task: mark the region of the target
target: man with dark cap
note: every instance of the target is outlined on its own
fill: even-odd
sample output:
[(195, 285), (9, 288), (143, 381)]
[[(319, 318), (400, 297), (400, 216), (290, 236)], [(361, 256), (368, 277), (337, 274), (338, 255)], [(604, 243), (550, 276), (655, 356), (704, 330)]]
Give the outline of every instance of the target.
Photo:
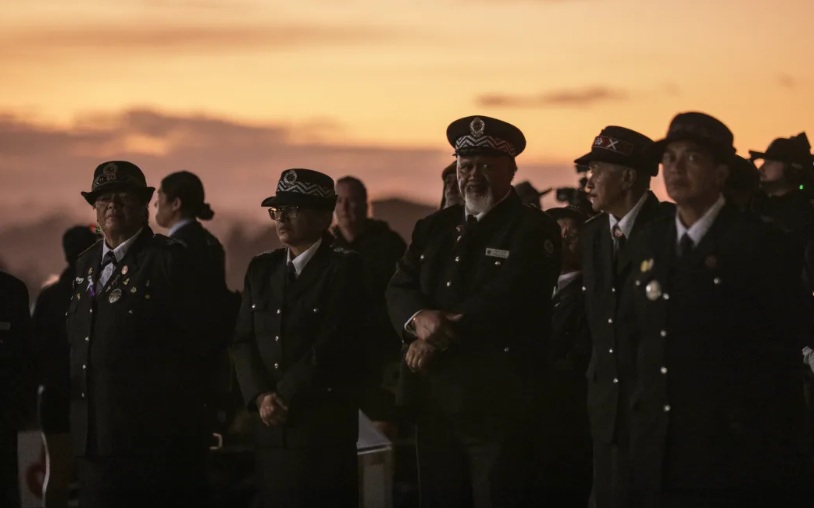
[(204, 471), (206, 442), (202, 429), (203, 391), (196, 383), (204, 355), (212, 347), (205, 341), (208, 318), (201, 310), (183, 245), (151, 231), (148, 225), (148, 207), (154, 188), (147, 186), (141, 169), (128, 161), (111, 161), (100, 164), (94, 172), (91, 191), (81, 193), (96, 212), (96, 220), (105, 238), (79, 256), (67, 318), (67, 331), (70, 344), (71, 408), (70, 417), (74, 451), (77, 456), (81, 507), (192, 506), (201, 504), (205, 489)]
[(363, 322), (368, 308), (362, 261), (355, 252), (332, 247), (329, 230), (336, 201), (334, 182), (328, 175), (308, 169), (289, 169), (282, 172), (275, 195), (261, 202), (276, 223), (277, 236), (286, 247), (259, 255), (250, 262), (245, 279), (244, 294), (232, 348), (238, 378), (246, 406), (260, 416), (255, 437), (257, 461), (257, 483), (263, 507), (355, 507), (359, 504), (356, 451), (359, 399), (365, 340)]
[(583, 288), (586, 312), (592, 340), (591, 360), (587, 370), (588, 388), (587, 401), (592, 433), (594, 478), (591, 503), (597, 508), (627, 507), (627, 459), (628, 433), (626, 409), (635, 377), (635, 346), (637, 339), (631, 306), (626, 304), (629, 295), (624, 289), (624, 281), (632, 268), (627, 245), (654, 218), (669, 212), (649, 189), (651, 178), (658, 174), (658, 161), (651, 152), (653, 141), (646, 136), (625, 127), (607, 126), (595, 138), (590, 152), (576, 160), (575, 164), (588, 166), (586, 191), (594, 212), (602, 212), (587, 222), (583, 234)]
[(759, 192), (760, 180), (760, 174), (752, 161), (739, 156), (735, 155), (730, 166), (730, 172), (723, 191), (724, 196), (727, 202), (742, 211), (750, 213), (754, 211), (754, 205)]
[(734, 151), (732, 133), (722, 122), (708, 115), (694, 112), (678, 114), (671, 123), (666, 138), (656, 143), (656, 153), (661, 152), (666, 191), (676, 204), (676, 216), (655, 220), (631, 247), (635, 268), (630, 281), (639, 336), (635, 368), (638, 373), (630, 400), (630, 454), (632, 494), (642, 506), (673, 507), (808, 506), (811, 481), (811, 457), (805, 434), (800, 348), (811, 338), (796, 287), (800, 274), (788, 259), (787, 245), (776, 228), (727, 204), (722, 195)]
[(523, 454), (530, 449), (529, 431), (538, 408), (535, 402), (545, 375), (546, 347), (550, 334), (551, 296), (559, 273), (560, 241), (557, 224), (540, 210), (525, 206), (510, 185), (517, 169), (515, 158), (526, 147), (523, 133), (511, 124), (484, 116), (471, 116), (454, 121), (447, 129), (447, 138), (457, 155), (457, 178), (465, 203), (442, 210), (417, 222), (410, 245), (386, 291), (392, 323), (402, 335), (406, 350), (399, 390), (401, 403), (408, 406), (415, 418), (421, 507), (490, 507), (521, 501), (524, 480), (533, 469)]
[(67, 230), (62, 237), (63, 250), (68, 264), (56, 283), (43, 288), (37, 299), (33, 314), (33, 327), (39, 367), (40, 400), (39, 405), (39, 419), (48, 455), (46, 481), (43, 487), (43, 497), (58, 505), (65, 505), (67, 501), (67, 489), (75, 468), (69, 433), (70, 384), (69, 363), (70, 350), (65, 325), (65, 318), (71, 298), (76, 270), (76, 262), (79, 255), (101, 238), (89, 226), (78, 225)]
[(528, 181), (523, 181), (514, 185), (514, 188), (523, 203), (536, 208), (541, 208), (541, 197), (550, 192), (551, 188), (545, 191), (539, 191)]
[(365, 334), (371, 341), (366, 346), (367, 353), (366, 368), (367, 376), (362, 404), (362, 409), (378, 429), (393, 439), (397, 434), (392, 368), (399, 363), (401, 344), (399, 336), (395, 333), (389, 321), (384, 294), (389, 281), (395, 271), (396, 264), (406, 249), (406, 244), (399, 234), (391, 230), (386, 222), (369, 217), (367, 189), (362, 181), (352, 176), (345, 176), (336, 182), (337, 201), (335, 212), (336, 224), (331, 229), (335, 246), (357, 252), (362, 259), (365, 271), (365, 281), (371, 304), (368, 315), (369, 333)]
[(35, 395), (34, 356), (28, 294), (26, 287), (22, 281), (4, 272), (0, 272), (0, 506), (12, 508), (20, 507), (18, 468), (17, 433), (23, 420), (32, 408)]
[(562, 247), (562, 263), (553, 300), (552, 331), (549, 349), (549, 383), (543, 395), (543, 408), (542, 421), (535, 444), (540, 448), (535, 455), (539, 465), (538, 487), (540, 500), (547, 500), (562, 508), (585, 508), (588, 504), (592, 480), (591, 439), (586, 404), (587, 385), (585, 373), (590, 357), (591, 343), (583, 296), (581, 232), (588, 217), (573, 206), (547, 209), (546, 213), (558, 222), (561, 231)]

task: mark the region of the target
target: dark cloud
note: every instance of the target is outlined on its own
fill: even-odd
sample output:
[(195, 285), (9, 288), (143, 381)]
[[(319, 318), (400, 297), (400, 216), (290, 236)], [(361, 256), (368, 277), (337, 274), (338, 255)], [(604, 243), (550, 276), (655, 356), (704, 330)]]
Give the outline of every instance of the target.
[(557, 90), (534, 95), (488, 94), (476, 98), (478, 105), (488, 107), (520, 108), (573, 107), (579, 107), (590, 106), (598, 103), (624, 101), (630, 97), (627, 91), (600, 86), (579, 89), (567, 90)]

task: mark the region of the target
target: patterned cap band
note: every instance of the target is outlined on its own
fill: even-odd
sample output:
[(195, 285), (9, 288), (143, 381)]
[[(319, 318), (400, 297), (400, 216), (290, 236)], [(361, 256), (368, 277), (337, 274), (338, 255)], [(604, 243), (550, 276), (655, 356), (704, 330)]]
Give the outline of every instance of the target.
[(633, 143), (620, 139), (602, 135), (598, 135), (595, 139), (593, 147), (607, 150), (627, 156), (631, 156), (635, 150), (635, 146)]
[(496, 137), (485, 135), (479, 135), (465, 135), (458, 138), (455, 142), (455, 147), (456, 151), (471, 148), (486, 148), (500, 151), (505, 153), (512, 157), (517, 155), (515, 147), (507, 141)]
[(303, 181), (299, 181), (297, 173), (293, 170), (289, 170), (285, 174), (279, 181), (276, 189), (277, 193), (286, 192), (301, 194), (322, 198), (334, 198), (336, 195), (333, 187), (327, 187), (315, 183)]

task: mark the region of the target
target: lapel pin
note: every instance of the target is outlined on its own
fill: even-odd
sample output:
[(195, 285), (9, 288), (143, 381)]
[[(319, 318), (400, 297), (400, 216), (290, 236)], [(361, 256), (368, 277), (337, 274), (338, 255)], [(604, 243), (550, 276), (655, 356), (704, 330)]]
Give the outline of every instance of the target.
[(127, 265), (124, 265), (121, 270), (121, 274), (126, 275), (128, 273), (129, 269)]
[(654, 264), (654, 260), (651, 258), (649, 259), (643, 260), (640, 266), (640, 271), (643, 273), (647, 272), (653, 269)]

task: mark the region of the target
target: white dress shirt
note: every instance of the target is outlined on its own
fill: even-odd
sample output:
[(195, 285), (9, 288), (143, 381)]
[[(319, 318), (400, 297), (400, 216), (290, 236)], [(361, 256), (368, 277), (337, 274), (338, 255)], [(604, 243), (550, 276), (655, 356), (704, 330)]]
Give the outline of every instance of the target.
[(322, 242), (322, 237), (305, 251), (299, 255), (292, 259), (290, 249), (287, 249), (287, 263), (293, 263), (297, 276), (299, 276), (313, 257), (320, 246)]
[(678, 212), (675, 216), (676, 229), (677, 233), (676, 244), (678, 250), (681, 239), (687, 233), (695, 246), (699, 245), (702, 239), (709, 230), (725, 204), (725, 199), (721, 194), (715, 203), (706, 211), (702, 217), (698, 220), (688, 229), (681, 221)]
[(137, 232), (114, 249), (112, 249), (107, 245), (106, 240), (103, 244), (102, 260), (104, 260), (107, 253), (112, 250), (116, 259), (116, 264), (112, 263), (107, 264), (103, 269), (100, 275), (98, 284), (101, 289), (105, 286), (109, 279), (115, 271), (118, 263), (120, 263), (135, 240), (139, 236), (143, 230), (143, 227)]

